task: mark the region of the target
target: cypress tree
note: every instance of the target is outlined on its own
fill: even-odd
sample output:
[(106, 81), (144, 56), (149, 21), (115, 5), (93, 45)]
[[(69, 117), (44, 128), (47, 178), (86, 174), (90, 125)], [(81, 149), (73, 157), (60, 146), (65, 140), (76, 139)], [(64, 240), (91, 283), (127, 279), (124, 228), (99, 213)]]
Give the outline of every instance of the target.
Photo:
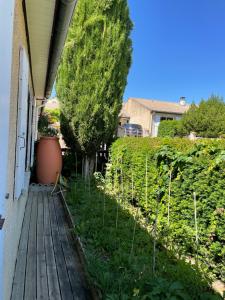
[[(87, 158), (86, 164), (88, 165), (86, 169), (91, 170), (95, 152), (99, 150), (101, 144), (105, 144), (109, 145), (112, 141), (116, 131), (118, 123), (118, 115), (122, 105), (122, 98), (127, 81), (127, 77), (131, 63), (132, 51), (132, 43), (130, 38), (130, 34), (132, 29), (132, 23), (129, 16), (129, 11), (127, 0), (78, 0), (74, 16), (72, 21), (57, 77), (56, 86), (57, 95), (61, 102), (61, 110), (63, 118), (62, 132), (69, 146), (73, 149), (77, 146)], [(70, 137), (66, 137), (69, 132)]]

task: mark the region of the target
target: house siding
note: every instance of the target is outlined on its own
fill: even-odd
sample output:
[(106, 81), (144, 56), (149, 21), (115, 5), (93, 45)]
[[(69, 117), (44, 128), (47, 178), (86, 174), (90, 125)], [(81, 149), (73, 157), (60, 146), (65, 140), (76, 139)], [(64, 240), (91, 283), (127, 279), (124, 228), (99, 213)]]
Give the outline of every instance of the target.
[[(177, 104), (167, 102), (161, 102), (155, 100), (149, 103), (153, 103), (154, 106), (159, 108), (160, 105), (162, 110), (158, 111), (153, 108), (148, 107), (148, 101), (149, 100), (143, 100), (141, 101), (130, 98), (123, 106), (124, 113), (130, 118), (129, 123), (134, 124), (138, 124), (142, 126), (143, 132), (143, 136), (148, 136), (157, 137), (158, 133), (158, 129), (161, 117), (173, 118), (175, 120), (179, 120), (182, 116), (183, 113), (177, 112), (173, 112), (172, 113), (173, 109), (184, 111), (188, 109), (188, 106), (182, 107), (178, 107)], [(166, 106), (166, 110), (171, 109), (171, 112), (163, 111), (163, 106)], [(175, 109), (174, 107), (175, 104)]]
[(145, 107), (134, 101), (130, 100), (126, 103), (125, 108), (126, 112), (130, 119), (129, 123), (134, 124), (138, 124), (142, 126), (143, 131), (144, 135), (148, 135), (150, 134), (151, 122), (151, 111)]
[[(19, 57), (20, 49), (23, 48), (26, 52), (28, 57), (28, 51), (26, 35), (24, 15), (23, 12), (22, 1), (16, 0), (15, 3), (14, 28), (13, 35), (13, 59), (12, 68), (11, 87), (10, 110), (9, 146), (8, 159), (8, 189), (9, 199), (6, 200), (6, 205), (5, 214), (6, 218), (4, 226), (5, 235), (4, 248), (4, 259), (3, 263), (4, 269), (4, 300), (9, 300), (10, 298), (11, 291), (18, 247), (22, 224), (24, 213), (27, 197), (27, 191), (18, 200), (14, 200), (14, 186), (15, 166), (17, 131), (17, 103), (18, 97), (19, 75)], [(31, 88), (31, 78), (29, 78), (29, 85)], [(30, 92), (32, 93), (32, 88)]]

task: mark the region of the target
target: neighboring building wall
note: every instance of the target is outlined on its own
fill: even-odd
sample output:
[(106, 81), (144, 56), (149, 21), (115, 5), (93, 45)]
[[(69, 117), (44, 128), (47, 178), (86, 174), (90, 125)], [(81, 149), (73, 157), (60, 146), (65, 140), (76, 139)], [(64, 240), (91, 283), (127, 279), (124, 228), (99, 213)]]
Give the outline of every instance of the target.
[[(12, 74), (10, 110), (9, 146), (8, 161), (8, 191), (9, 197), (6, 201), (6, 218), (4, 226), (5, 233), (4, 252), (4, 300), (10, 299), (11, 288), (12, 284), (17, 253), (23, 218), (27, 197), (27, 190), (18, 200), (14, 199), (14, 192), (15, 166), (17, 131), (17, 103), (18, 97), (19, 75), (19, 55), (21, 46), (27, 53), (27, 45), (25, 28), (25, 24), (22, 5), (22, 1), (16, 0), (14, 24), (13, 43), (13, 53)], [(28, 186), (29, 180), (29, 173), (27, 173), (27, 182), (26, 186)], [(31, 87), (31, 80), (29, 79)], [(32, 95), (32, 90), (30, 90), (30, 91)]]
[(148, 135), (150, 134), (151, 124), (151, 111), (140, 104), (134, 101), (130, 100), (128, 100), (125, 107), (127, 115), (131, 116), (130, 117), (130, 119), (129, 123), (133, 124), (137, 124), (141, 125), (144, 132), (144, 135)]
[(119, 117), (119, 126), (123, 126), (125, 124), (129, 123), (130, 118), (128, 117)]
[(152, 123), (151, 136), (153, 137), (157, 137), (158, 133), (158, 128), (162, 117), (163, 118), (171, 118), (175, 120), (177, 120), (181, 119), (181, 115), (169, 113), (154, 113), (153, 111), (152, 118)]

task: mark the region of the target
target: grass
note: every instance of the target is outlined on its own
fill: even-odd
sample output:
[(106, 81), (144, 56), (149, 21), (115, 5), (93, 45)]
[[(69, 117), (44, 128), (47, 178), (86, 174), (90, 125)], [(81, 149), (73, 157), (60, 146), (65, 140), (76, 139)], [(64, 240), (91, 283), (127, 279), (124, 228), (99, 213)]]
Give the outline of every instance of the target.
[(209, 286), (209, 282), (205, 276), (203, 276), (197, 268), (182, 260), (178, 260), (172, 251), (168, 251), (158, 242), (156, 242), (155, 269), (153, 266), (153, 248), (154, 242), (151, 233), (145, 225), (145, 221), (140, 212), (130, 204), (124, 203), (122, 199), (114, 199), (98, 190), (92, 181), (90, 186), (80, 179), (71, 182), (69, 191), (67, 195), (67, 203), (74, 218), (75, 226), (75, 230), (82, 242), (84, 248), (87, 264), (87, 269), (95, 285), (99, 290), (103, 299), (113, 300), (140, 299), (188, 299), (192, 300), (197, 299), (222, 299), (211, 291)]

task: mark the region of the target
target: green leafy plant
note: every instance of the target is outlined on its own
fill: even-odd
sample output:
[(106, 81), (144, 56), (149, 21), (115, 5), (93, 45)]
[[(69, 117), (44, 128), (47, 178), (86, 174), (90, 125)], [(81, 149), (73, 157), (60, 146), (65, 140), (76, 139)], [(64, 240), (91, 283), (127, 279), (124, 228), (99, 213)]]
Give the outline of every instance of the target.
[(47, 113), (50, 124), (52, 124), (56, 123), (60, 121), (60, 110), (58, 108), (52, 109), (46, 109), (45, 107), (44, 111), (46, 115)]
[(38, 130), (40, 133), (44, 131), (45, 130), (47, 129), (50, 124), (48, 116), (48, 114), (43, 113), (39, 116), (38, 123)]
[(189, 133), (194, 131), (198, 136), (212, 138), (219, 137), (225, 134), (225, 104), (223, 98), (213, 95), (209, 99), (201, 101), (199, 105), (192, 104), (190, 108), (184, 115), (181, 122), (182, 124), (182, 128)]
[(49, 116), (47, 113), (42, 113), (39, 118), (38, 123), (38, 131), (41, 135), (42, 136), (47, 136), (52, 137), (57, 136), (59, 132), (58, 131), (57, 129), (51, 126), (52, 122), (51, 124)]
[(58, 135), (58, 130), (52, 127), (47, 127), (49, 128), (42, 128), (44, 129), (40, 132), (42, 136), (54, 137)]
[(180, 135), (180, 131), (181, 121), (179, 120), (165, 120), (160, 122), (158, 130), (158, 137), (173, 137), (178, 136)]
[[(224, 254), (225, 240), (225, 167), (224, 154), (225, 144), (224, 140), (199, 140), (195, 142), (180, 138), (168, 139), (146, 139), (123, 138), (116, 141), (111, 148), (111, 153), (106, 176), (107, 188), (110, 194), (115, 194), (115, 185), (119, 190), (123, 181), (123, 200), (138, 206), (153, 228), (157, 213), (157, 238), (168, 248), (175, 252), (177, 256), (195, 264), (198, 259), (198, 267), (213, 278), (225, 280)], [(196, 244), (196, 231), (194, 201), (192, 196), (196, 193), (197, 218), (198, 230), (198, 244)], [(135, 183), (134, 197), (132, 196), (131, 189), (132, 175)], [(148, 170), (146, 173), (146, 156), (148, 160)], [(147, 194), (146, 191), (146, 181), (147, 183)]]

